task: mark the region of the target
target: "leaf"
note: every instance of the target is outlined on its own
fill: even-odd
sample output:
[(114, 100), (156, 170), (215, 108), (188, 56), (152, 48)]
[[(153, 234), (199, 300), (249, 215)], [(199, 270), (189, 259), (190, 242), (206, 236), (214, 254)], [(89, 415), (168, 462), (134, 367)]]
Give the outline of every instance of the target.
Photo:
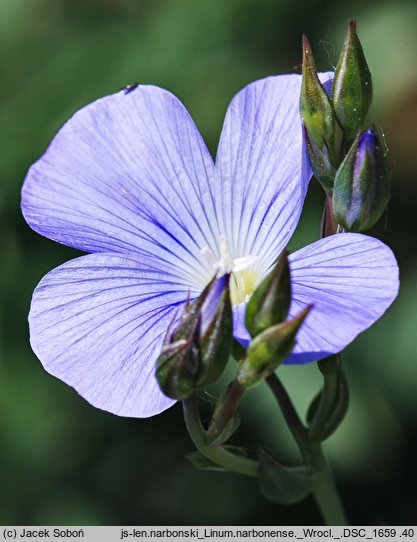
[(200, 470), (208, 470), (226, 472), (227, 470), (211, 460), (198, 451), (189, 453), (184, 457), (191, 462), (193, 466)]
[[(320, 426), (314, 428), (314, 432), (310, 430), (310, 440), (322, 442), (333, 434), (342, 422), (347, 412), (349, 403), (349, 392), (346, 377), (341, 369), (338, 374), (337, 390), (337, 394), (331, 410), (323, 421)], [(307, 421), (310, 428), (319, 412), (323, 398), (323, 390), (313, 399), (307, 413)]]
[(290, 505), (298, 502), (304, 499), (312, 490), (313, 484), (319, 472), (307, 466), (303, 466), (291, 467), (282, 465), (274, 460), (263, 448), (259, 448), (258, 454), (259, 464), (259, 482), (262, 495), (267, 499), (278, 504)]

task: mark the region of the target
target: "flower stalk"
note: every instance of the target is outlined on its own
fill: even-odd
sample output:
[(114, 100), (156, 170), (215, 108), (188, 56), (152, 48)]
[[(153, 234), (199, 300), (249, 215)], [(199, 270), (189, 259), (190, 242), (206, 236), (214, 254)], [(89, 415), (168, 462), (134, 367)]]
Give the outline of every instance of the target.
[(321, 445), (309, 445), (309, 450), (311, 462), (315, 464), (320, 471), (320, 475), (314, 485), (312, 493), (318, 507), (326, 524), (330, 526), (344, 526), (349, 525), (342, 501), (336, 486), (332, 472)]
[(285, 388), (276, 374), (272, 374), (267, 380), (268, 385), (273, 393), (282, 412), (289, 428), (298, 446), (303, 459), (305, 468), (309, 468), (314, 475), (311, 478), (311, 491), (324, 520), (327, 525), (348, 525), (347, 518), (328, 463), (323, 452), (322, 447), (320, 442), (312, 442), (309, 432), (300, 419), (290, 398)]
[(232, 453), (220, 446), (215, 446), (207, 444), (207, 437), (200, 420), (198, 408), (197, 395), (193, 395), (183, 401), (183, 408), (185, 423), (189, 434), (198, 451), (206, 457), (226, 470), (252, 477), (257, 477), (258, 469), (258, 465), (257, 461), (238, 455)]

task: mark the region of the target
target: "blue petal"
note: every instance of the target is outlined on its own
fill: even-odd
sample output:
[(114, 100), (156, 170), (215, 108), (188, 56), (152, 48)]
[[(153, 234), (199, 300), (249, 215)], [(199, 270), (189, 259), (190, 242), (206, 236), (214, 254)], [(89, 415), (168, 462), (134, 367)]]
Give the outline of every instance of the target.
[(316, 242), (294, 253), (289, 257), (291, 270), (293, 298), (289, 316), (293, 316), (312, 302), (314, 306), (297, 335), (297, 343), (291, 356), (286, 362), (299, 364), (314, 361), (340, 351), (356, 338), (358, 334), (365, 330), (381, 317), (397, 296), (399, 287), (399, 275), (397, 262), (391, 250), (379, 240), (361, 234), (345, 233), (331, 236)]
[(154, 377), (155, 363), (161, 349), (161, 343), (169, 325), (189, 293), (186, 285), (178, 284), (176, 277), (152, 262), (138, 256), (107, 254), (92, 254), (70, 261), (48, 273), (41, 281), (34, 293), (29, 317), (31, 345), (47, 371), (76, 389), (78, 393), (94, 406), (122, 416), (137, 417), (146, 417), (154, 415), (170, 407), (174, 402), (162, 394)]
[(247, 303), (243, 302), (233, 307), (233, 325), (234, 323), (233, 331), (235, 339), (245, 348), (247, 348), (251, 340), (251, 336), (247, 330), (245, 323), (245, 318)]
[[(293, 74), (267, 78), (250, 84), (235, 96), (228, 109), (223, 128), (216, 160), (215, 192), (217, 212), (222, 233), (226, 236), (235, 258), (249, 255), (258, 256), (260, 268), (264, 271), (270, 266), (288, 242), (299, 220), (311, 172), (304, 146), (299, 107), (301, 76)], [(322, 80), (330, 79), (331, 74), (322, 74)]]
[(142, 85), (127, 94), (122, 92), (100, 99), (77, 112), (60, 130), (45, 153), (29, 171), (22, 192), (22, 210), (29, 225), (44, 236), (87, 252), (134, 252), (158, 258), (162, 263), (167, 262), (179, 277), (187, 277), (193, 285), (205, 286), (200, 276), (207, 275), (207, 269), (200, 257), (200, 249), (206, 247), (216, 253), (219, 235), (212, 194), (213, 161), (192, 119), (181, 103), (170, 93), (157, 87)]

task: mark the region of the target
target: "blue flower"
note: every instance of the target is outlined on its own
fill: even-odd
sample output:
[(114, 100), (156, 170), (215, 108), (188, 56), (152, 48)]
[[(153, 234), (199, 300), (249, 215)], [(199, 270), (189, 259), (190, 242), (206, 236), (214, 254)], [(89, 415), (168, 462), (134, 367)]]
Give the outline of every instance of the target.
[[(145, 85), (98, 100), (76, 113), (57, 134), (43, 156), (31, 167), (22, 190), (22, 208), (26, 221), (36, 232), (61, 243), (91, 253), (68, 262), (48, 273), (35, 290), (29, 315), (31, 346), (47, 371), (72, 386), (94, 406), (123, 416), (148, 417), (167, 409), (174, 402), (162, 394), (154, 377), (155, 365), (168, 324), (187, 298), (197, 296), (216, 273), (231, 272), (231, 289), (235, 321), (235, 337), (245, 344), (249, 337), (243, 323), (246, 301), (288, 242), (298, 222), (311, 173), (304, 149), (299, 109), (300, 75), (270, 77), (250, 84), (235, 96), (227, 110), (215, 164), (187, 110), (169, 91)], [(338, 234), (313, 243), (289, 257), (294, 288), (290, 317), (312, 302), (314, 307), (297, 337), (298, 343), (287, 363), (306, 363), (339, 351), (383, 314), (398, 292), (398, 268), (391, 250), (378, 240), (359, 234)]]

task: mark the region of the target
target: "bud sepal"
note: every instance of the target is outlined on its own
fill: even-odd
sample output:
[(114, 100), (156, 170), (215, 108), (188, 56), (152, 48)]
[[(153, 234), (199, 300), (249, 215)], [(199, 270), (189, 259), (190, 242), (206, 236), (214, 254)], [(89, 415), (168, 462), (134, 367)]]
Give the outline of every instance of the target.
[(233, 317), (229, 286), (230, 274), (226, 274), (215, 280), (202, 306), (202, 313), (200, 333), (197, 342), (200, 353), (201, 366), (197, 384), (197, 388), (203, 388), (212, 384), (219, 378), (225, 367), (229, 358), (233, 336)]
[(335, 148), (335, 116), (331, 102), (319, 79), (311, 49), (308, 39), (303, 35), (303, 54), (302, 81), (300, 101), (300, 107), (306, 139), (307, 148), (313, 171), (327, 193), (331, 192), (336, 167)]
[(291, 353), (296, 343), (296, 335), (311, 309), (313, 305), (309, 305), (292, 319), (267, 329), (255, 337), (250, 344), (247, 351), (247, 355), (240, 363), (238, 368), (237, 381), (243, 388), (247, 389), (256, 386), (271, 374)]
[(291, 289), (290, 270), (288, 260), (288, 251), (284, 249), (272, 271), (260, 284), (252, 295), (249, 301), (246, 309), (245, 322), (246, 327), (252, 338), (269, 328), (286, 320), (290, 308), (291, 298)]
[(389, 177), (383, 152), (376, 132), (370, 129), (357, 136), (341, 165), (336, 175), (332, 201), (334, 214), (338, 223), (348, 230), (354, 232), (359, 232), (370, 228), (377, 222), (383, 213), (390, 198)]
[(372, 78), (364, 53), (363, 49), (356, 32), (356, 20), (350, 20), (348, 30), (336, 68), (332, 88), (332, 100), (333, 106), (338, 122), (344, 133), (345, 138), (351, 141), (356, 137), (357, 133), (362, 127), (368, 113), (372, 100)]
[(198, 373), (198, 359), (194, 350), (192, 340), (180, 339), (172, 344), (166, 340), (163, 347), (157, 362), (156, 375), (157, 380), (162, 392), (169, 397), (178, 400), (183, 400), (190, 396), (194, 391), (196, 378)]

